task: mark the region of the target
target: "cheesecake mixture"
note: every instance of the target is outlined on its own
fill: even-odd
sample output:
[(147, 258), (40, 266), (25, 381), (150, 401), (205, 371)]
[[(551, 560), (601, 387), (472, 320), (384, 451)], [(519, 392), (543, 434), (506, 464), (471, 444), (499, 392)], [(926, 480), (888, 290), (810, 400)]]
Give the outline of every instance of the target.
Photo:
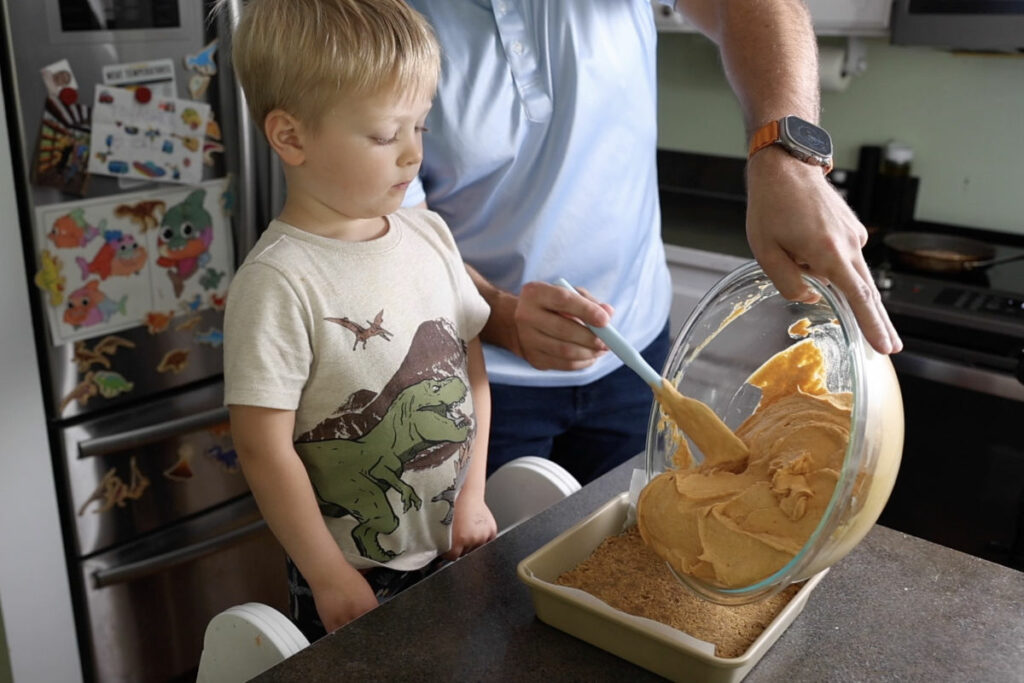
[[(641, 493), (637, 505), (637, 524), (645, 542), (676, 571), (724, 588), (741, 588), (754, 584), (782, 568), (804, 546), (825, 512), (839, 477), (850, 435), (852, 394), (828, 392), (824, 359), (814, 341), (807, 337), (772, 357), (747, 380), (763, 392), (756, 410), (732, 433), (704, 403), (683, 396), (667, 381), (655, 392), (664, 412), (705, 456), (699, 465), (694, 464), (685, 438), (680, 438), (673, 469), (663, 472), (649, 482)], [(790, 331), (795, 337), (808, 333), (797, 324)]]

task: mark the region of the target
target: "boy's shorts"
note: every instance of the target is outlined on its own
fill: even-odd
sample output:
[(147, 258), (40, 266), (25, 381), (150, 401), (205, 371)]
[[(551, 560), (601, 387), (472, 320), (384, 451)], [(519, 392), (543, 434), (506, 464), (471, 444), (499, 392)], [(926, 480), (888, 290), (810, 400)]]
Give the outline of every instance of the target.
[[(310, 643), (326, 635), (326, 630), (318, 614), (310, 587), (289, 556), (287, 563), (290, 617)], [(405, 589), (415, 584), (449, 563), (450, 562), (439, 557), (420, 570), (398, 571), (380, 567), (369, 570), (363, 575), (374, 592), (381, 605)]]

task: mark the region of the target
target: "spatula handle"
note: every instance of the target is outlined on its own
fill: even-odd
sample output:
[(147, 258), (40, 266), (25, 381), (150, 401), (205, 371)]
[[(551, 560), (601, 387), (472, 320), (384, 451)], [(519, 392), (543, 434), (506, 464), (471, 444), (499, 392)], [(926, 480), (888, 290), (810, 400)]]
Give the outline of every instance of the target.
[[(662, 379), (659, 373), (653, 369), (641, 355), (639, 351), (628, 342), (611, 323), (602, 327), (595, 326), (584, 323), (586, 327), (605, 343), (627, 366), (635, 372), (646, 382), (653, 387), (661, 387)], [(555, 283), (578, 294), (577, 290), (563, 278), (558, 278)]]

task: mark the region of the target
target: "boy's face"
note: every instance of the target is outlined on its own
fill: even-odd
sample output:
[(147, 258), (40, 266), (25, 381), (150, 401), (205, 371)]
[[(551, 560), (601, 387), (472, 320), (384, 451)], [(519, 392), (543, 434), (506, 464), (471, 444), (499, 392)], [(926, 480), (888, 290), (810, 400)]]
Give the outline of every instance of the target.
[(428, 94), (407, 95), (403, 93), (385, 92), (377, 95), (343, 98), (326, 113), (317, 132), (309, 134), (304, 143), (304, 161), (300, 170), (303, 194), (347, 219), (371, 218), (386, 215), (399, 208), (409, 184), (417, 174), (422, 160), (422, 137), (424, 121), (431, 106)]

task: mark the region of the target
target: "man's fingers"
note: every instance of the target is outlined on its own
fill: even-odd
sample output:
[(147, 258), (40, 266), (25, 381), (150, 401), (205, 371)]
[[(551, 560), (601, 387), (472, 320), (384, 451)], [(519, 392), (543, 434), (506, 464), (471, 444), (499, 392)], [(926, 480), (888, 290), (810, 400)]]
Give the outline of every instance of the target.
[(816, 291), (802, 279), (803, 271), (782, 249), (775, 249), (762, 255), (758, 259), (760, 265), (783, 297), (788, 300), (809, 303), (817, 301), (820, 297)]

